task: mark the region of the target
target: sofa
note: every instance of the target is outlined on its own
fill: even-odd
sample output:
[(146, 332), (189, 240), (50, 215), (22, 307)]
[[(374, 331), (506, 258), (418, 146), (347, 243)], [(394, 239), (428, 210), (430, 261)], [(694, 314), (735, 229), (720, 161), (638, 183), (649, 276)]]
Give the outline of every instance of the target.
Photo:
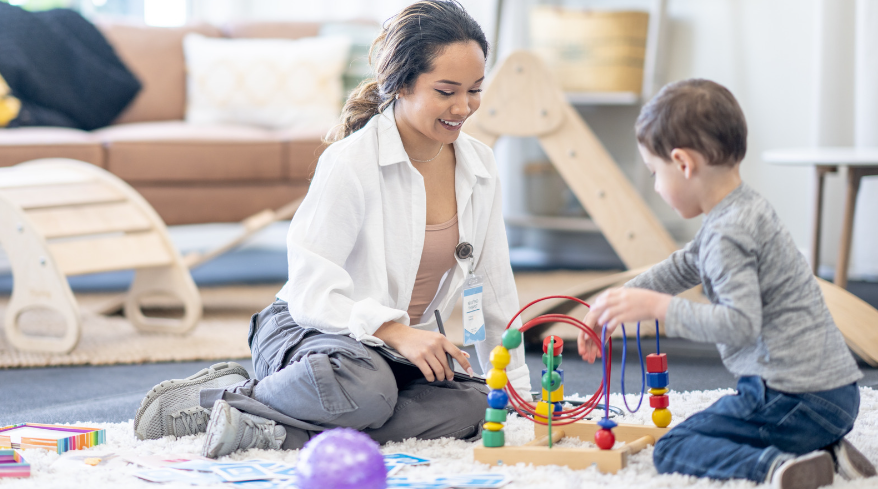
[(197, 25), (175, 28), (165, 28), (113, 23), (97, 25), (119, 56), (142, 83), (143, 89), (111, 126), (92, 131), (47, 127), (0, 128), (0, 166), (9, 166), (38, 158), (61, 157), (85, 161), (107, 170), (132, 186), (152, 205), (168, 225), (213, 222), (235, 222), (266, 208), (277, 208), (305, 194), (323, 146), (321, 138), (329, 127), (315, 127), (304, 130), (275, 130), (243, 125), (192, 125), (185, 122), (186, 94), (186, 71), (182, 43), (183, 37), (192, 31), (209, 37), (294, 39), (319, 35), (321, 25), (317, 23), (273, 22), (251, 22), (225, 26)]

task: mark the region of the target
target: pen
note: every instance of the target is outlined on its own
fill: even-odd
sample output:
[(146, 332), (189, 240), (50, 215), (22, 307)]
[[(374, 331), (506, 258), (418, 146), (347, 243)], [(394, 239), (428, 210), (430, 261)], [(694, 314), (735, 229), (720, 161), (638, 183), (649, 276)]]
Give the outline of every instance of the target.
[[(439, 332), (444, 336), (448, 337), (445, 332), (440, 313), (437, 308), (434, 312), (437, 321)], [(454, 371), (454, 367), (453, 358), (450, 353), (446, 352), (446, 355), (449, 367)]]

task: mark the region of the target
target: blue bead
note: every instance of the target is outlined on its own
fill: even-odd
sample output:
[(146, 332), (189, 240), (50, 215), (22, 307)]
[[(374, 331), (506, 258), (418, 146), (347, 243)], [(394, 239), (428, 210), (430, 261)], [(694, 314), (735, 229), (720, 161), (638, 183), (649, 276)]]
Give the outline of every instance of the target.
[(597, 422), (598, 425), (605, 429), (611, 429), (617, 426), (617, 423), (616, 423), (608, 418), (603, 418)]
[(508, 396), (505, 391), (501, 390), (490, 390), (487, 396), (487, 399), (489, 407), (495, 409), (505, 409), (508, 403)]
[(653, 388), (666, 388), (669, 384), (669, 375), (667, 371), (663, 372), (657, 373), (647, 373), (647, 383), (648, 387)]
[(561, 402), (557, 402), (553, 404), (554, 408), (553, 409), (554, 412), (558, 412), (562, 411), (563, 407)]

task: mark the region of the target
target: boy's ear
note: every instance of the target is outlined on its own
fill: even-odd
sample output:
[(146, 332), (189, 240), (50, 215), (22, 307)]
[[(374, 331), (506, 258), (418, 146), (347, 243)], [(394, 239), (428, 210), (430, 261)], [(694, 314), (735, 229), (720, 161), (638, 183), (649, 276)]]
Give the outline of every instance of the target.
[(683, 173), (684, 178), (688, 179), (692, 177), (695, 171), (696, 159), (690, 150), (682, 148), (674, 148), (671, 152), (671, 162), (677, 170)]

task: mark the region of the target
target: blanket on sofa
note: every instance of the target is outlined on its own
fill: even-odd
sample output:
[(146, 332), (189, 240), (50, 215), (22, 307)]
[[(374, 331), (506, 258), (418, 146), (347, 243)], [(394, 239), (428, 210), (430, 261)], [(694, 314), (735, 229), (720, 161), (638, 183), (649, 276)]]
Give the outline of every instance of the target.
[(21, 100), (21, 108), (17, 118), (9, 126), (42, 125), (72, 127), (89, 130), (105, 126), (112, 122), (141, 89), (140, 83), (121, 61), (101, 33), (89, 22), (73, 10), (57, 9), (39, 12), (30, 12), (0, 1), (0, 74), (6, 80), (14, 96)]

